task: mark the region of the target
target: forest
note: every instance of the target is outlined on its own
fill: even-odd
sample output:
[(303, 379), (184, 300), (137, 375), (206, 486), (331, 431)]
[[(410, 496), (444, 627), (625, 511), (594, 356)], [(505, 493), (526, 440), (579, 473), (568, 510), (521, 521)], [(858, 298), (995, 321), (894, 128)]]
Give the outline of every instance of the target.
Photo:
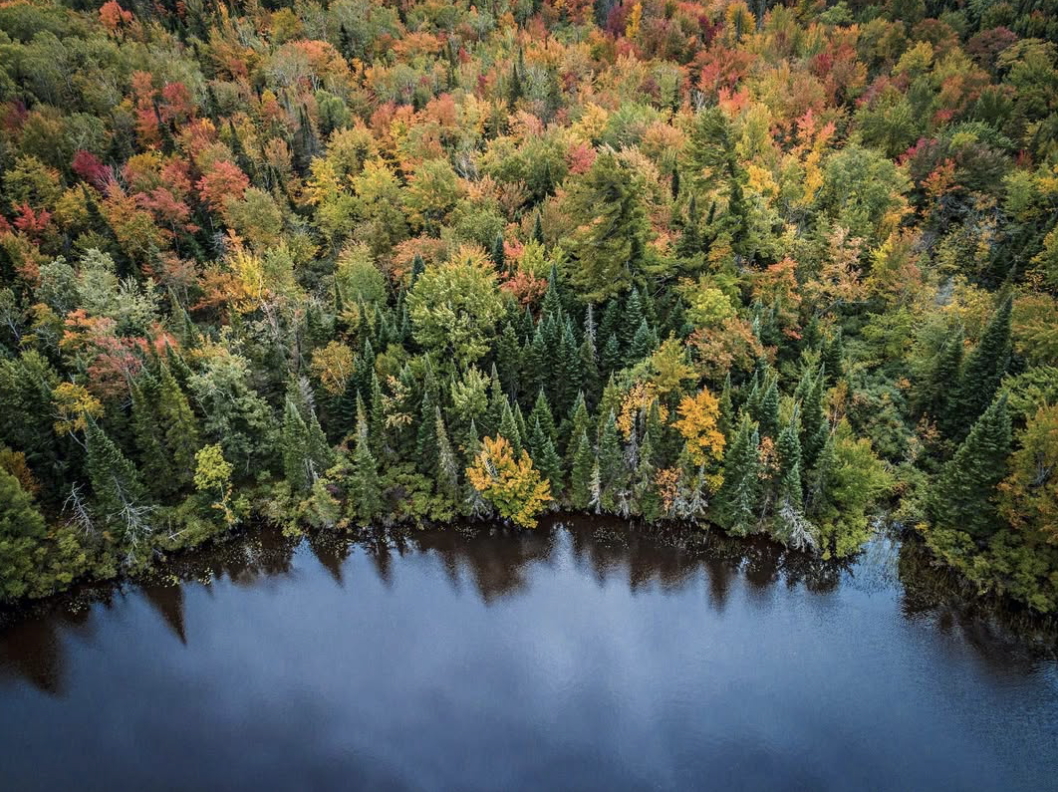
[(592, 512), (742, 536), (759, 533), (821, 558), (846, 558), (886, 524), (907, 532), (975, 588), (1044, 614), (1058, 610), (1058, 8), (1057, 0), (908, 0), (775, 3), (770, 0), (486, 0), (278, 0), (208, 3), (203, 0), (5, 0), (0, 3), (0, 601), (44, 596), (82, 581), (137, 574), (175, 552), (266, 520), (291, 533), (493, 519), (531, 529), (546, 511)]

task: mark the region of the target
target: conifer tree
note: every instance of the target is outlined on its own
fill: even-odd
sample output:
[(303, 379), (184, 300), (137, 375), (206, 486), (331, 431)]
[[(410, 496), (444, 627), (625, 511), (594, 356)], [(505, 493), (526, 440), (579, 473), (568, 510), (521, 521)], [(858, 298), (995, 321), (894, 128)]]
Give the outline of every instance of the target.
[(821, 358), (825, 369), (828, 385), (835, 385), (844, 375), (844, 352), (843, 333), (839, 326), (823, 346)]
[(757, 425), (744, 415), (734, 439), (725, 454), (722, 485), (717, 495), (717, 522), (731, 533), (744, 536), (751, 532), (756, 525), (759, 496), (759, 463), (758, 458), (759, 436)]
[(807, 379), (804, 394), (799, 413), (801, 420), (800, 440), (802, 449), (802, 473), (807, 472), (815, 466), (819, 455), (829, 435), (830, 429), (823, 403), (824, 395), (825, 367), (823, 366), (817, 375)]
[(498, 434), (508, 440), (515, 456), (519, 456), (524, 447), (520, 430), (513, 410), (512, 410), (509, 402), (505, 402), (503, 408), (502, 417), (498, 427)]
[(585, 397), (589, 404), (593, 404), (599, 393), (600, 381), (599, 361), (596, 343), (596, 331), (593, 314), (593, 307), (589, 305), (586, 314), (584, 325), (583, 339), (580, 346), (578, 360), (580, 368), (579, 376)]
[(619, 342), (616, 334), (611, 334), (607, 338), (602, 350), (601, 359), (601, 373), (604, 375), (610, 375), (621, 368), (622, 361)]
[(572, 506), (579, 510), (586, 510), (590, 505), (592, 498), (592, 474), (596, 464), (595, 455), (586, 431), (582, 431), (576, 443), (570, 467), (570, 482), (569, 499)]
[(546, 244), (545, 243), (544, 235), (542, 225), (542, 219), (540, 211), (536, 210), (534, 217), (534, 222), (532, 234), (532, 239), (542, 245)]
[(1000, 305), (983, 334), (980, 341), (968, 357), (956, 390), (952, 397), (951, 407), (949, 411), (948, 435), (957, 440), (964, 438), (976, 420), (991, 403), (1009, 366), (1011, 351), (1011, 324), (1012, 298), (1008, 296)]
[(538, 394), (529, 418), (529, 424), (539, 421), (546, 433), (546, 437), (555, 442), (557, 441), (557, 431), (548, 400), (542, 389)]
[(615, 415), (619, 412), (621, 404), (621, 394), (619, 389), (616, 384), (614, 376), (611, 374), (601, 397), (598, 410), (598, 425), (596, 429), (596, 437), (600, 439), (611, 412)]
[(491, 366), (489, 390), (489, 403), (483, 428), (484, 434), (490, 436), (499, 432), (504, 410), (509, 404), (509, 399), (503, 389), (496, 365)]
[[(638, 288), (633, 287), (626, 300), (620, 326), (620, 341), (622, 349), (628, 350), (632, 347), (635, 336), (645, 318), (643, 312), (642, 300)], [(626, 362), (632, 362), (631, 352), (629, 353)]]
[(201, 446), (200, 436), (197, 421), (186, 395), (167, 365), (163, 363), (160, 368), (160, 385), (157, 412), (165, 432), (165, 447), (171, 461), (171, 473), (178, 487), (190, 483), (193, 476), (195, 465), (195, 455)]
[(458, 464), (448, 436), (444, 421), (438, 406), (435, 417), (435, 427), (437, 438), (438, 458), (435, 479), (438, 494), (454, 504), (459, 504), (460, 498)]
[(160, 421), (156, 408), (158, 403), (159, 389), (158, 385), (149, 374), (142, 374), (131, 386), (133, 434), (140, 464), (139, 468), (146, 478), (149, 488), (154, 495), (164, 497), (175, 491), (178, 485), (170, 469), (171, 459), (166, 450), (164, 440), (164, 424)]
[(499, 273), (506, 273), (506, 265), (504, 245), (504, 241), (502, 233), (498, 233), (495, 237), (492, 244), (490, 253), (494, 266)]
[(642, 443), (639, 448), (638, 463), (633, 474), (632, 493), (636, 510), (644, 520), (650, 522), (656, 520), (660, 516), (661, 506), (655, 483), (657, 467), (653, 464), (654, 454), (652, 438), (649, 429), (644, 434)]
[(987, 540), (998, 528), (1000, 524), (995, 504), (996, 487), (1006, 476), (1007, 462), (1011, 449), (1011, 422), (1006, 395), (1002, 394), (976, 422), (965, 440), (944, 468), (935, 486), (930, 503), (930, 514), (939, 526), (964, 531), (977, 541)]
[(350, 511), (358, 524), (365, 527), (382, 514), (382, 495), (377, 462), (371, 451), (370, 432), (362, 419), (359, 423), (364, 429), (356, 431), (356, 442), (352, 460), (353, 474), (348, 480), (349, 503)]
[(779, 474), (778, 501), (788, 503), (799, 513), (803, 507), (801, 459), (801, 449), (797, 429), (796, 414), (791, 421), (779, 434), (777, 445), (779, 457)]
[(411, 273), (409, 288), (414, 287), (420, 277), (425, 271), (425, 262), (420, 254), (416, 253), (413, 259)]
[(563, 435), (565, 442), (567, 469), (572, 469), (573, 459), (578, 449), (580, 433), (584, 433), (589, 435), (593, 434), (593, 426), (583, 393), (579, 393), (575, 402), (568, 421), (568, 426)]
[(628, 488), (628, 471), (618, 435), (614, 413), (611, 409), (601, 434), (599, 444), (598, 463), (602, 492), (601, 507), (607, 511), (615, 511), (622, 496)]
[[(478, 518), (486, 517), (492, 514), (492, 508), (469, 479), (465, 478), (462, 490), (463, 494), (463, 499), (461, 511), (466, 516)], [(464, 453), (465, 468), (473, 465), (481, 450), (482, 446), (478, 429), (472, 418), (468, 435), (469, 441)]]
[(35, 568), (34, 552), (46, 535), (47, 530), (44, 518), (33, 502), (32, 496), (23, 489), (19, 479), (0, 467), (0, 600), (21, 597), (28, 593)]
[(563, 324), (559, 343), (554, 375), (555, 410), (560, 415), (564, 414), (572, 405), (581, 387), (581, 372), (582, 366), (575, 336), (571, 322), (567, 319)]
[(512, 398), (517, 398), (520, 391), (520, 383), (522, 368), (522, 354), (517, 335), (512, 324), (507, 321), (496, 345), (496, 357), (495, 364), (502, 384), (506, 393)]
[(425, 388), (420, 406), (420, 410), (415, 451), (417, 466), (422, 474), (433, 477), (438, 463), (438, 455), (437, 434), (435, 422), (436, 411), (439, 407), (431, 388)]
[(779, 396), (776, 378), (771, 377), (761, 396), (757, 410), (754, 416), (758, 422), (761, 436), (776, 438), (779, 427)]
[(134, 543), (151, 530), (147, 520), (149, 512), (144, 487), (134, 466), (104, 431), (93, 421), (88, 421), (85, 432), (86, 456), (86, 470), (92, 487), (97, 513), (104, 522), (119, 529), (124, 540)]
[(529, 444), (531, 458), (543, 477), (549, 480), (553, 496), (557, 498), (562, 489), (562, 465), (551, 438), (539, 418), (533, 418)]
[(372, 453), (379, 459), (387, 447), (385, 433), (386, 429), (384, 397), (379, 379), (374, 369), (371, 373), (370, 394), (370, 402), (368, 422), (369, 428), (369, 438)]
[(963, 358), (964, 346), (962, 328), (957, 328), (945, 341), (928, 376), (918, 390), (916, 401), (920, 411), (929, 416), (943, 426), (948, 426), (950, 418), (948, 409), (953, 388), (959, 381)]
[(728, 371), (724, 382), (719, 405), (719, 414), (717, 422), (717, 427), (725, 439), (726, 443), (730, 444), (732, 437), (732, 433), (734, 429), (735, 415), (732, 393), (732, 387), (730, 371)]

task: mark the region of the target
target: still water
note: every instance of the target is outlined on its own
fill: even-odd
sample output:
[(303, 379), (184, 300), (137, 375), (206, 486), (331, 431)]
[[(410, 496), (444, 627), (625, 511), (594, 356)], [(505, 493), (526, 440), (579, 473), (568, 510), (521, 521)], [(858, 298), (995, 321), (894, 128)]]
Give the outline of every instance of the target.
[(0, 788), (7, 790), (567, 789), (1058, 790), (1058, 670), (1046, 643), (1028, 649), (994, 622), (919, 591), (896, 544), (881, 538), (845, 567), (813, 561), (769, 545), (711, 540), (695, 550), (635, 533), (619, 523), (558, 521), (535, 532), (449, 531), (359, 542), (286, 539), (268, 532), (178, 561), (169, 579), (8, 617), (0, 630)]

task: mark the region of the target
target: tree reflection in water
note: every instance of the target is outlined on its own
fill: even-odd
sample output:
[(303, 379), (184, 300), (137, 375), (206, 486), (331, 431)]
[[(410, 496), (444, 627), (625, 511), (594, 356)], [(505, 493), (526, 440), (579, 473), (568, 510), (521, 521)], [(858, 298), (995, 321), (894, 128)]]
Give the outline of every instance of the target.
[(534, 569), (560, 563), (564, 546), (572, 562), (589, 571), (599, 586), (623, 581), (633, 594), (654, 587), (670, 593), (701, 585), (713, 610), (722, 614), (735, 581), (742, 580), (751, 599), (774, 596), (780, 583), (788, 590), (799, 587), (823, 597), (844, 585), (870, 590), (898, 589), (904, 619), (930, 621), (941, 635), (959, 633), (996, 674), (1026, 674), (1042, 656), (1053, 657), (1058, 642), (1056, 625), (975, 600), (953, 577), (931, 567), (929, 558), (915, 542), (902, 545), (884, 538), (871, 543), (858, 558), (838, 563), (790, 551), (764, 539), (739, 540), (687, 529), (647, 530), (602, 517), (553, 517), (534, 531), (474, 526), (425, 531), (370, 531), (356, 537), (317, 533), (301, 540), (267, 528), (215, 547), (193, 551), (172, 559), (163, 573), (140, 584), (89, 588), (15, 611), (0, 612), (0, 678), (20, 679), (42, 692), (59, 697), (64, 694), (64, 648), (70, 640), (91, 641), (95, 615), (115, 608), (124, 598), (143, 598), (181, 645), (189, 643), (185, 612), (186, 588), (199, 585), (208, 591), (219, 580), (244, 589), (293, 577), (299, 547), (307, 548), (337, 586), (344, 587), (347, 562), (354, 553), (364, 553), (382, 584), (393, 586), (394, 556), (419, 555), (437, 560), (454, 590), (464, 592), (467, 581), (485, 606), (526, 592), (533, 581)]

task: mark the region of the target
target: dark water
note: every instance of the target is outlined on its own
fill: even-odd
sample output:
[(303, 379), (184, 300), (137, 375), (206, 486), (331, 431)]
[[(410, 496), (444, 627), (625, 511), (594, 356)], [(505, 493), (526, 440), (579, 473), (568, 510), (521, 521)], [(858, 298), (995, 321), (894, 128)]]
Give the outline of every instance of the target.
[(1058, 790), (1058, 668), (992, 622), (930, 597), (892, 543), (881, 539), (845, 569), (787, 554), (771, 545), (713, 542), (703, 550), (680, 549), (602, 522), (524, 532), (433, 533), (355, 544), (287, 540), (268, 533), (179, 562), (172, 582), (126, 589), (82, 607), (54, 606), (0, 626), (0, 787), (7, 790), (512, 789)]

